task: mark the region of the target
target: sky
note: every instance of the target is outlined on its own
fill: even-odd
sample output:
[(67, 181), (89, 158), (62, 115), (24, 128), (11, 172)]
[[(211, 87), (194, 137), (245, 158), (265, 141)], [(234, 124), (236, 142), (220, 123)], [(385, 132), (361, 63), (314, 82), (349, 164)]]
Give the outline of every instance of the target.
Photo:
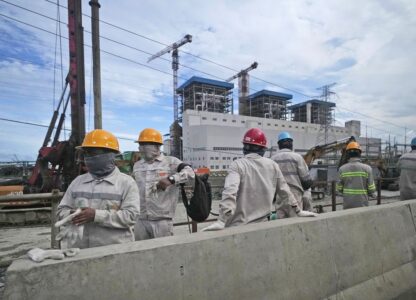
[[(194, 75), (223, 81), (256, 61), (259, 67), (250, 72), (250, 93), (266, 89), (294, 95), (291, 103), (295, 104), (320, 96), (320, 86), (334, 83), (331, 101), (336, 103), (335, 125), (343, 126), (346, 120), (361, 120), (362, 135), (404, 143), (416, 136), (416, 78), (414, 70), (416, 63), (416, 0), (347, 0), (283, 1), (213, 0), (207, 1), (187, 0), (169, 1), (100, 0), (101, 76), (103, 111), (103, 128), (112, 132), (120, 139), (121, 151), (136, 150), (138, 145), (133, 142), (143, 128), (152, 127), (166, 134), (173, 120), (171, 55), (167, 54), (147, 64), (148, 57), (188, 34), (192, 34), (193, 42), (180, 47), (179, 85)], [(68, 71), (67, 1), (48, 0), (0, 0), (0, 161), (35, 160), (48, 128), (33, 125), (48, 125), (62, 92), (64, 78)], [(90, 7), (87, 0), (82, 0), (85, 53), (86, 131), (94, 128)], [(68, 138), (70, 127), (70, 112), (66, 117), (65, 130), (60, 139)], [(238, 88), (235, 80), (234, 98), (235, 110), (238, 102)], [(32, 123), (22, 124), (13, 121)]]

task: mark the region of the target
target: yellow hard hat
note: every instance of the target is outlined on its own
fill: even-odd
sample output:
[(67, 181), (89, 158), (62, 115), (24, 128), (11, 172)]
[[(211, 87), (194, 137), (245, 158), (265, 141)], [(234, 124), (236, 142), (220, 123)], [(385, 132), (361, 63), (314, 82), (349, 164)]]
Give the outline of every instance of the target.
[(105, 130), (100, 129), (96, 129), (86, 134), (82, 144), (79, 148), (105, 148), (113, 150), (119, 152), (119, 144), (117, 138), (111, 133)]
[(360, 145), (356, 142), (353, 141), (353, 142), (348, 143), (347, 147), (346, 148), (347, 152), (349, 150), (359, 150), (360, 152), (362, 151)]
[(150, 143), (157, 143), (162, 145), (163, 143), (162, 136), (160, 132), (154, 129), (150, 128), (146, 128), (140, 132), (137, 143), (147, 142)]

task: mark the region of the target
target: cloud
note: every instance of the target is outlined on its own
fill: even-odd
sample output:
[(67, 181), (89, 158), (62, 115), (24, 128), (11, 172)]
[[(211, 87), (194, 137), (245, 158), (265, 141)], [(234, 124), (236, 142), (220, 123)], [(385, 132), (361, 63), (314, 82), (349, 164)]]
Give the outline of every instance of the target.
[[(173, 118), (171, 53), (147, 64), (148, 56), (163, 49), (166, 46), (137, 36), (144, 35), (163, 44), (171, 44), (189, 33), (193, 35), (193, 42), (180, 49), (179, 85), (194, 75), (219, 79), (226, 79), (255, 61), (259, 62), (259, 67), (251, 72), (251, 93), (265, 88), (294, 95), (292, 103), (308, 100), (307, 96), (286, 89), (296, 90), (306, 95), (317, 96), (320, 92), (316, 88), (337, 81), (334, 90), (339, 97), (331, 99), (338, 104), (337, 114), (340, 118), (359, 119), (368, 126), (379, 127), (393, 134), (404, 135), (404, 126), (414, 130), (415, 91), (413, 68), (416, 62), (416, 2), (411, 0), (387, 1), (273, 1), (223, 1), (217, 0), (198, 2), (196, 11), (194, 1), (176, 1), (174, 5), (169, 1), (125, 1), (101, 2), (100, 16), (102, 20), (130, 30), (130, 33), (101, 22), (101, 79), (103, 106), (103, 120), (106, 129), (124, 136), (135, 136), (142, 128), (153, 127), (166, 133)], [(68, 42), (64, 37), (60, 40), (48, 33), (0, 16), (0, 117), (5, 117), (47, 124), (61, 91), (61, 74), (68, 71)], [(16, 151), (22, 155), (35, 157), (45, 131), (33, 128), (26, 143), (8, 139), (5, 132), (0, 141), (4, 147), (3, 154)], [(57, 32), (56, 22), (46, 19), (5, 3), (0, 3), (2, 13), (52, 32)], [(86, 122), (90, 130), (93, 124), (91, 48), (85, 47)], [(57, 6), (45, 1), (15, 0), (14, 3), (56, 18)], [(29, 126), (10, 126), (3, 123), (11, 135), (25, 137), (29, 131)], [(188, 55), (184, 50), (233, 69), (225, 68)], [(90, 19), (83, 17), (84, 30), (90, 30)], [(66, 9), (60, 9), (60, 19), (67, 23)], [(91, 35), (85, 31), (84, 44), (91, 45)], [(83, 1), (83, 12), (90, 15), (90, 7)], [(61, 25), (62, 36), (67, 37), (67, 26)], [(401, 126), (382, 124), (377, 120), (384, 120)], [(237, 80), (233, 103), (237, 106)], [(131, 143), (123, 141), (123, 147), (136, 147)], [(60, 61), (59, 44), (62, 44), (62, 67)], [(126, 44), (130, 47), (109, 41), (105, 37)], [(279, 86), (264, 82), (254, 77), (265, 79)], [(162, 70), (157, 72), (144, 66)], [(71, 123), (67, 114), (67, 127)]]

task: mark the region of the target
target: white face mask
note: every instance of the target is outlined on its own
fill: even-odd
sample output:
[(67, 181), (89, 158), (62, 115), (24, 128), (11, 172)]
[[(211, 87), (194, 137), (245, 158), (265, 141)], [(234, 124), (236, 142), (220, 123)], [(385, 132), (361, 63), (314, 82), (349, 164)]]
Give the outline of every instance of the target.
[(151, 144), (147, 145), (139, 145), (139, 150), (143, 156), (143, 158), (147, 161), (152, 161), (157, 157), (160, 155), (160, 146), (156, 145), (152, 145)]

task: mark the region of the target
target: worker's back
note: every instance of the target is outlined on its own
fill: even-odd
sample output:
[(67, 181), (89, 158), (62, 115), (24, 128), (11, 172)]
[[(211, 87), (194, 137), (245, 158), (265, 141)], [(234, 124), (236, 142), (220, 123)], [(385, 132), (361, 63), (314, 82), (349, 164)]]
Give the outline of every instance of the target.
[(242, 158), (236, 160), (231, 164), (228, 175), (226, 179), (221, 204), (222, 206), (226, 206), (232, 202), (238, 202), (233, 216), (227, 220), (226, 227), (231, 226), (235, 226), (260, 221), (266, 217), (271, 213), (273, 206), (273, 200), (276, 190), (278, 179), (283, 177), (278, 165), (271, 160), (254, 153), (251, 153)]
[(400, 196), (401, 200), (416, 199), (416, 150), (412, 150), (412, 151), (401, 156), (399, 160), (398, 167), (401, 171), (400, 176), (400, 180), (399, 184), (400, 188)]
[(373, 193), (375, 189), (374, 181), (371, 166), (361, 163), (360, 158), (350, 158), (349, 162), (341, 167), (339, 170), (340, 181), (338, 184), (338, 191), (343, 194), (343, 199), (344, 203), (343, 205), (344, 209), (366, 206), (368, 206), (369, 195)]

